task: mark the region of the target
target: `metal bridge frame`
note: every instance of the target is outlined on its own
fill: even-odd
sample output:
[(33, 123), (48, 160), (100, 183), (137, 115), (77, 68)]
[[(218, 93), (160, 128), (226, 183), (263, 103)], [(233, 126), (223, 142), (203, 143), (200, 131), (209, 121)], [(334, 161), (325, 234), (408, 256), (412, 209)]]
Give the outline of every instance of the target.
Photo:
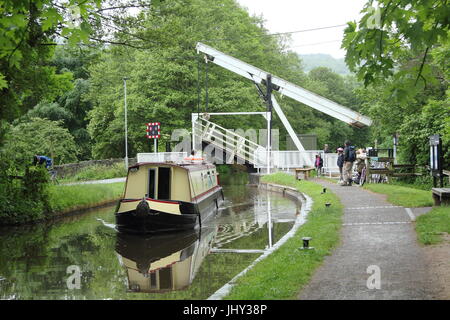
[(196, 46), (197, 53), (203, 52), (206, 56), (206, 61), (211, 61), (252, 81), (259, 84), (266, 84), (267, 76), (271, 77), (272, 86), (274, 90), (295, 100), (349, 124), (356, 127), (370, 126), (373, 123), (371, 119), (337, 103), (305, 89), (288, 81), (270, 74), (260, 69), (202, 43), (198, 42)]
[[(272, 89), (295, 100), (351, 125), (360, 128), (365, 126), (369, 126), (373, 123), (371, 119), (332, 101), (298, 86), (283, 79), (272, 75), (262, 70), (240, 60), (228, 55), (202, 43), (198, 42), (196, 46), (197, 53), (201, 52), (205, 54), (205, 63), (212, 62), (244, 77), (254, 82), (258, 89), (261, 95), (263, 95), (261, 90), (258, 84), (263, 84), (267, 86), (267, 93), (264, 97), (269, 106), (267, 112), (239, 112), (207, 113), (210, 115), (232, 115), (261, 114), (266, 118), (268, 130), (267, 145), (267, 172), (270, 173), (270, 161), (271, 143), (270, 139), (271, 117), (271, 111), (272, 105), (294, 143), (299, 151), (305, 151), (305, 150), (299, 139), (272, 93)], [(193, 142), (195, 138), (195, 123), (198, 119), (200, 113), (192, 113), (192, 130)], [(305, 162), (311, 162), (302, 153)], [(200, 115), (207, 115), (202, 113)]]

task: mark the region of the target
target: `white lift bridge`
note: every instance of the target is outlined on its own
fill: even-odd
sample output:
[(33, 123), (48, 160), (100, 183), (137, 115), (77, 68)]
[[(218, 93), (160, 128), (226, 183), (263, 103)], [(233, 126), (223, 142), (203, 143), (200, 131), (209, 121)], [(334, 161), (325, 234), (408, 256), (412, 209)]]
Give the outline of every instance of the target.
[[(225, 152), (233, 157), (244, 160), (258, 168), (267, 168), (269, 173), (271, 167), (285, 167), (285, 161), (297, 162), (296, 166), (313, 166), (313, 157), (305, 150), (278, 103), (271, 90), (273, 90), (346, 123), (359, 128), (372, 125), (371, 119), (352, 110), (285, 80), (228, 55), (202, 43), (197, 43), (197, 52), (204, 54), (206, 63), (211, 62), (242, 76), (254, 82), (261, 92), (259, 85), (267, 86), (266, 102), (270, 106), (266, 112), (239, 112), (217, 113), (192, 113), (192, 137), (194, 145), (199, 145), (203, 141), (217, 148), (221, 148)], [(238, 135), (234, 131), (222, 127), (208, 120), (210, 116), (229, 115), (245, 115), (263, 115), (267, 122), (267, 146), (263, 147), (250, 140)], [(271, 113), (272, 106), (282, 122), (295, 145), (298, 151), (294, 153), (285, 151), (284, 157), (280, 157), (281, 151), (272, 151), (270, 141)], [(296, 159), (286, 159), (290, 156)]]

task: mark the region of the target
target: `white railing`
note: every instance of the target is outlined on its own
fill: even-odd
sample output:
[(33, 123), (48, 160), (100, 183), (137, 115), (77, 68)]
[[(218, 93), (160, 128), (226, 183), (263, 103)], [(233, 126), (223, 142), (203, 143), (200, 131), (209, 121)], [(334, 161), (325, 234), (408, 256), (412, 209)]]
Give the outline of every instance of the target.
[[(278, 168), (284, 170), (288, 170), (294, 168), (312, 167), (314, 164), (315, 156), (321, 152), (316, 150), (307, 150), (305, 151), (272, 151), (270, 154), (271, 167)], [(266, 152), (259, 152), (256, 157), (260, 159), (259, 163), (255, 164), (255, 168), (266, 168)]]
[(137, 161), (138, 163), (145, 162), (165, 162), (170, 161), (175, 162), (179, 162), (183, 161), (183, 159), (187, 157), (187, 152), (160, 152), (156, 153), (138, 153), (137, 156)]
[(257, 164), (262, 162), (266, 163), (266, 158), (259, 157), (262, 151), (266, 156), (265, 148), (246, 138), (237, 134), (231, 130), (224, 128), (217, 124), (209, 121), (203, 118), (199, 118), (195, 123), (194, 127), (195, 141), (205, 141), (226, 152), (227, 157), (233, 159), (235, 156), (244, 163), (246, 161), (252, 164)]
[[(246, 161), (252, 164), (257, 169), (267, 168), (267, 163), (269, 160), (270, 168), (277, 168), (283, 170), (288, 170), (293, 168), (314, 167), (315, 157), (318, 153), (322, 156), (323, 162), (323, 172), (330, 174), (339, 172), (337, 165), (337, 153), (325, 153), (321, 150), (291, 151), (274, 151), (270, 152), (269, 157), (264, 147), (259, 145), (253, 141), (239, 135), (233, 131), (220, 126), (203, 118), (198, 118), (194, 125), (194, 139), (198, 142), (205, 141), (224, 152), (227, 159), (232, 159), (237, 158), (238, 163), (243, 163)], [(209, 161), (215, 161), (213, 158)]]
[[(323, 171), (328, 174), (339, 173), (339, 169), (337, 165), (337, 159), (338, 155), (335, 153), (325, 153), (321, 150), (307, 150), (305, 151), (272, 151), (270, 155), (271, 162), (271, 166), (283, 170), (287, 170), (295, 168), (314, 167), (315, 159), (317, 154), (321, 155), (323, 162)], [(266, 152), (262, 152), (257, 156), (260, 160), (255, 166), (255, 168), (266, 168)]]
[(330, 175), (330, 176), (334, 173), (339, 173), (339, 167), (337, 166), (337, 162), (338, 154), (336, 153), (324, 153), (322, 156), (324, 160), (323, 163), (323, 169), (325, 173)]

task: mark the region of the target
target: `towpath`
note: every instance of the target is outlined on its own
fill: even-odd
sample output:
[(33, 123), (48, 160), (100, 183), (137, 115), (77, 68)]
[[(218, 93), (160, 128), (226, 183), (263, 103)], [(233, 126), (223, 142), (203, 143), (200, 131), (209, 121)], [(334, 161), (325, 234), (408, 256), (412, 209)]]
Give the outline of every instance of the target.
[[(343, 187), (331, 182), (318, 179), (316, 181), (337, 195), (344, 206), (343, 225), (341, 231), (341, 242), (332, 254), (325, 259), (323, 264), (316, 272), (309, 283), (300, 293), (298, 298), (302, 300), (313, 299), (377, 299), (435, 299), (438, 295), (437, 290), (438, 284), (433, 282), (423, 252), (419, 246), (414, 228), (414, 221), (416, 216), (428, 210), (423, 208), (409, 209), (393, 205), (384, 200), (382, 195), (376, 194), (356, 186), (348, 187)], [(310, 243), (314, 247), (314, 238)]]
[(98, 180), (84, 181), (75, 182), (60, 184), (63, 185), (71, 185), (90, 184), (107, 184), (119, 182), (124, 182), (126, 181), (126, 177), (122, 177), (118, 178), (115, 178)]

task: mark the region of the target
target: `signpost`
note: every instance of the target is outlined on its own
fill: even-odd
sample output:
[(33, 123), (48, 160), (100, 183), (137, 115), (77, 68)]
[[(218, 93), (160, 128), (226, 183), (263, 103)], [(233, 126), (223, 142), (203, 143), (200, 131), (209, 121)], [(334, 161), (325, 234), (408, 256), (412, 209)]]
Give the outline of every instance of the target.
[(437, 187), (437, 177), (440, 181), (440, 187), (443, 188), (443, 179), (442, 156), (442, 141), (439, 135), (433, 135), (429, 137), (430, 145), (430, 165), (431, 173), (433, 177), (433, 181), (434, 187)]
[(154, 153), (157, 153), (157, 139), (159, 139), (161, 134), (160, 126), (160, 122), (150, 122), (152, 123), (147, 123), (146, 136), (150, 139), (154, 139)]
[(398, 133), (395, 133), (393, 136), (393, 150), (394, 164), (397, 164), (397, 154), (398, 138)]

